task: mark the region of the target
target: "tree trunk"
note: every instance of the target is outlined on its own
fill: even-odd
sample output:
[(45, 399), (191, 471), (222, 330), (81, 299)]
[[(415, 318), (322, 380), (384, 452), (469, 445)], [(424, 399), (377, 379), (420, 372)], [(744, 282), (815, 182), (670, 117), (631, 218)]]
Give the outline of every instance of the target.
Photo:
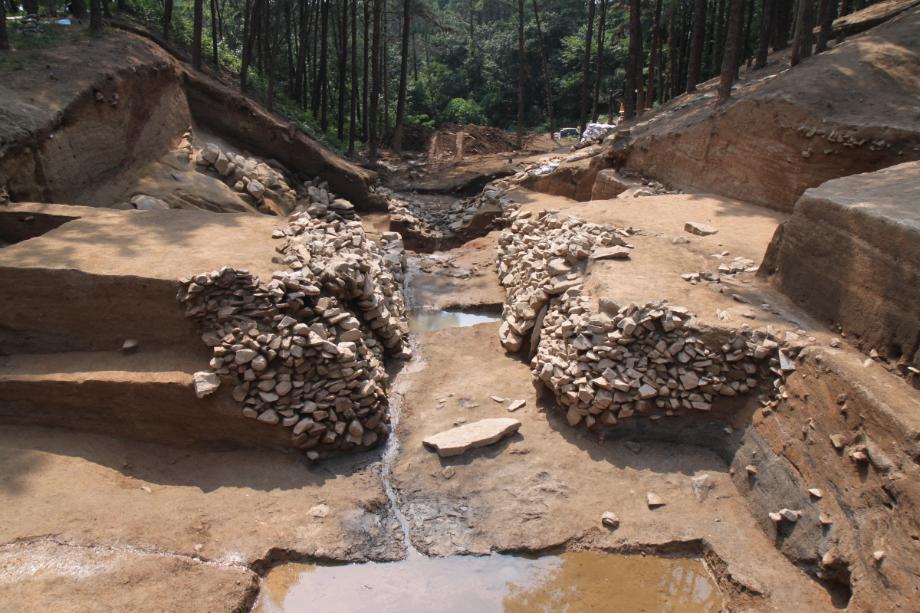
[(669, 10), (668, 23), (668, 89), (667, 93), (663, 92), (663, 98), (672, 98), (677, 95), (679, 79), (680, 65), (680, 45), (678, 42), (678, 29), (677, 22), (680, 3), (675, 1), (671, 3)]
[(264, 47), (265, 65), (267, 73), (266, 107), (269, 112), (273, 112), (275, 77), (275, 62), (277, 43), (275, 29), (273, 26), (273, 14), (268, 4), (269, 0), (264, 0), (266, 4), (263, 13), (263, 24), (262, 31), (264, 38)]
[(90, 9), (90, 30), (92, 34), (96, 36), (101, 35), (103, 27), (103, 13), (102, 0), (91, 0)]
[(301, 108), (305, 108), (305, 84), (307, 49), (307, 36), (309, 25), (308, 13), (306, 0), (301, 0), (298, 4), (298, 22), (299, 20), (297, 53), (294, 80), (294, 86), (295, 100), (300, 104)]
[(342, 6), (340, 36), (340, 46), (341, 50), (340, 54), (338, 72), (338, 96), (337, 119), (337, 137), (340, 141), (344, 141), (345, 135), (345, 109), (346, 93), (345, 95), (348, 51), (348, 8), (349, 0), (342, 0)]
[[(173, 0), (164, 0), (164, 7), (162, 29), (164, 40), (168, 41), (173, 9)], [(82, 0), (81, 1), (72, 3), (72, 7), (74, 17), (81, 18), (81, 15), (78, 14), (78, 6), (82, 6)]]
[(648, 77), (648, 84), (646, 92), (646, 98), (647, 106), (654, 107), (656, 89), (655, 88), (656, 69), (658, 68), (661, 44), (660, 28), (661, 6), (662, 4), (661, 0), (656, 1), (653, 23), (652, 40), (652, 45), (649, 64)]
[(758, 47), (754, 68), (757, 69), (765, 67), (766, 65), (769, 48), (769, 35), (773, 28), (774, 16), (774, 4), (773, 0), (762, 0), (762, 12), (759, 32)]
[(588, 96), (590, 77), (590, 64), (592, 41), (593, 30), (595, 14), (595, 0), (588, 0), (588, 8), (587, 27), (583, 68), (583, 76), (581, 85), (580, 102), (580, 130), (583, 134), (586, 128), (588, 116)]
[(641, 74), (636, 75), (641, 66), (642, 45), (641, 36), (640, 0), (630, 0), (629, 15), (629, 47), (625, 78), (624, 97), (624, 118), (628, 120), (634, 117), (637, 111), (637, 86), (641, 79)]
[(749, 68), (750, 68), (753, 53), (752, 49), (751, 34), (753, 17), (755, 0), (745, 0), (745, 8), (746, 20), (741, 45), (742, 49), (738, 59), (739, 65), (739, 69), (741, 63), (746, 61)]
[(363, 14), (364, 18), (363, 29), (363, 87), (362, 91), (363, 109), (363, 127), (362, 132), (364, 141), (368, 143), (370, 134), (369, 129), (369, 85), (370, 81), (369, 74), (371, 65), (369, 48), (370, 38), (370, 23), (371, 19), (370, 4), (373, 0), (363, 0)]
[(833, 28), (833, 21), (835, 17), (836, 9), (836, 2), (833, 0), (821, 0), (819, 9), (820, 31), (817, 40), (815, 51), (816, 55), (827, 49), (827, 44), (831, 37)]
[(598, 102), (603, 74), (603, 61), (606, 24), (606, 16), (608, 3), (607, 0), (601, 0), (600, 7), (600, 15), (598, 28), (597, 45), (596, 74), (592, 104), (591, 116), (593, 121), (597, 123), (599, 116), (599, 104)]
[(731, 97), (731, 88), (737, 74), (739, 50), (742, 32), (742, 23), (744, 15), (744, 0), (730, 0), (729, 13), (721, 72), (718, 98), (721, 103)]
[(9, 39), (6, 21), (6, 5), (4, 0), (0, 0), (0, 50), (9, 50)]
[(217, 0), (210, 0), (211, 22), (212, 50), (212, 58), (216, 71), (220, 69), (218, 52), (219, 36), (219, 21), (217, 9)]
[(397, 102), (396, 119), (392, 144), (394, 149), (397, 153), (401, 152), (404, 127), (408, 76), (409, 43), (411, 31), (411, 0), (404, 0), (401, 48), (400, 71), (400, 76)]
[(246, 12), (244, 18), (244, 26), (243, 47), (241, 57), (240, 82), (240, 88), (241, 92), (245, 93), (247, 88), (248, 78), (248, 70), (252, 60), (254, 46), (256, 38), (256, 33), (261, 14), (261, 5), (264, 0), (247, 0), (246, 7)]
[(689, 54), (689, 61), (686, 92), (694, 92), (699, 81), (701, 69), (706, 25), (707, 0), (694, 0), (692, 35)]
[(380, 44), (381, 16), (383, 0), (367, 0), (373, 2), (373, 35), (371, 49), (372, 83), (370, 96), (369, 117), (368, 121), (369, 129), (369, 149), (368, 156), (371, 163), (376, 163), (378, 143), (378, 122), (381, 72), (380, 67)]
[(717, 9), (714, 15), (713, 30), (713, 42), (711, 59), (710, 64), (710, 78), (720, 68), (723, 55), (723, 50), (725, 39), (725, 13), (726, 9), (725, 0), (718, 0)]
[(352, 40), (351, 53), (351, 79), (350, 102), (349, 129), (349, 136), (348, 155), (354, 155), (355, 151), (359, 83), (358, 79), (357, 32), (357, 0), (351, 0), (351, 36)]
[[(808, 28), (808, 8), (811, 0), (798, 0), (795, 25), (795, 31), (792, 48), (790, 61), (792, 66), (797, 65), (803, 57), (810, 55), (811, 39), (811, 32)], [(804, 49), (807, 44), (808, 48), (808, 53), (804, 53)]]
[(390, 100), (389, 91), (389, 74), (388, 35), (387, 4), (387, 0), (383, 0), (382, 13), (381, 36), (381, 90), (383, 105), (383, 130), (382, 134), (385, 135), (389, 132), (389, 118), (390, 120), (389, 105)]
[(193, 67), (197, 70), (201, 70), (202, 40), (203, 16), (203, 0), (194, 0), (193, 36), (192, 49), (192, 61)]
[(516, 130), (517, 140), (516, 144), (518, 149), (522, 149), (524, 144), (525, 100), (526, 63), (525, 50), (524, 25), (524, 0), (518, 0), (518, 75), (517, 108), (517, 121)]
[(319, 115), (322, 133), (328, 132), (328, 117), (328, 6), (329, 0), (321, 0), (321, 20), (319, 68), (314, 91), (314, 116)]
[(545, 93), (550, 134), (554, 139), (555, 129), (555, 121), (553, 112), (551, 80), (548, 62), (547, 61), (537, 0), (532, 0), (537, 29), (541, 60), (545, 86)]

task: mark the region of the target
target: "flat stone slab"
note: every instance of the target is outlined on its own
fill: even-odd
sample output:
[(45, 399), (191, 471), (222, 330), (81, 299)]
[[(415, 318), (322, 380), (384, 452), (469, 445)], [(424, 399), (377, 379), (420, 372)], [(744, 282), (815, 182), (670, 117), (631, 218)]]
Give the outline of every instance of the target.
[(610, 247), (606, 247), (594, 250), (590, 257), (591, 260), (612, 259), (629, 259), (631, 250), (627, 247), (621, 246), (614, 246)]
[(431, 435), (423, 439), (423, 444), (427, 447), (436, 451), (440, 457), (448, 457), (460, 455), (473, 448), (487, 446), (495, 443), (519, 430), (522, 422), (512, 418), (490, 418), (463, 425), (437, 434)]

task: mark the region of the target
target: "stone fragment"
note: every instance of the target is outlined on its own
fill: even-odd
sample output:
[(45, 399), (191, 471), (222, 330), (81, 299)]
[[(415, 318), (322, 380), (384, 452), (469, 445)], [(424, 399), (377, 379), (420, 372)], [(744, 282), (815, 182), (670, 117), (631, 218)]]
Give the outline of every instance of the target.
[(601, 521), (602, 525), (612, 530), (614, 530), (618, 528), (620, 524), (620, 521), (616, 514), (610, 511), (606, 511), (602, 514)]
[(813, 498), (820, 499), (823, 497), (823, 493), (821, 489), (817, 488), (811, 488), (807, 490), (809, 491), (808, 492)]
[(718, 229), (712, 226), (698, 222), (686, 222), (684, 226), (684, 230), (689, 233), (701, 236), (709, 236), (717, 233)]
[(509, 412), (513, 412), (525, 406), (527, 401), (519, 398), (518, 400), (514, 400), (508, 405), (507, 409)]
[(614, 259), (618, 260), (629, 259), (631, 251), (629, 248), (622, 246), (614, 246), (610, 247), (597, 249), (591, 255), (590, 259), (595, 260)]
[(139, 342), (135, 339), (126, 339), (123, 343), (121, 349), (122, 353), (133, 353), (137, 351), (139, 347)]
[(709, 475), (704, 473), (705, 474), (697, 475), (691, 477), (691, 488), (694, 495), (699, 502), (704, 502), (715, 485)]
[(663, 506), (666, 504), (661, 497), (651, 491), (646, 494), (646, 502), (649, 509), (654, 509)]
[(205, 371), (198, 371), (193, 374), (193, 384), (196, 396), (200, 399), (205, 397), (215, 392), (218, 388), (220, 384), (220, 379), (216, 373)]
[(425, 446), (436, 451), (440, 457), (449, 457), (463, 454), (470, 449), (494, 444), (504, 438), (513, 434), (519, 430), (522, 422), (511, 418), (491, 418), (470, 423), (436, 434), (427, 437), (422, 441)]

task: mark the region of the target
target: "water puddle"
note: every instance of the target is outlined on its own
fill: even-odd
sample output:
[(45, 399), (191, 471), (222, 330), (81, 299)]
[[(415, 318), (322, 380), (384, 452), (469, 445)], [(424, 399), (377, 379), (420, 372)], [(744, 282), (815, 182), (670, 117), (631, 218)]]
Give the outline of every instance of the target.
[(484, 323), (499, 321), (498, 315), (492, 315), (459, 311), (424, 309), (413, 309), (409, 314), (409, 328), (411, 333), (420, 334), (452, 327), (466, 327)]
[(496, 612), (519, 613), (564, 611), (570, 613), (596, 611), (709, 613), (721, 610), (721, 596), (714, 581), (701, 561), (694, 559), (577, 552), (535, 558), (495, 554), (483, 557), (463, 556), (428, 558), (416, 553), (399, 562), (338, 565), (285, 564), (270, 571), (265, 579), (260, 599), (254, 610), (258, 613), (303, 611), (360, 613), (467, 612)]

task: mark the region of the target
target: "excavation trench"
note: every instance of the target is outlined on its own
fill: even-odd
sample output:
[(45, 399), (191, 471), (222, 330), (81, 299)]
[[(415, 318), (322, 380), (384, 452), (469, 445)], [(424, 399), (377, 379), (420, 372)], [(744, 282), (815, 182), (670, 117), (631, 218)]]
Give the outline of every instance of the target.
[(396, 374), (390, 398), (390, 416), (392, 432), (381, 455), (380, 474), (388, 504), (387, 513), (395, 519), (406, 558), (393, 562), (336, 563), (294, 562), (275, 565), (263, 577), (258, 601), (253, 610), (260, 613), (311, 609), (379, 612), (468, 611), (524, 612), (536, 610), (564, 610), (572, 612), (601, 610), (616, 600), (624, 610), (710, 612), (723, 610), (723, 596), (717, 581), (699, 552), (672, 554), (627, 554), (557, 549), (546, 552), (435, 556), (423, 554), (412, 542), (412, 519), (407, 518), (393, 472), (401, 451), (400, 424), (412, 375), (426, 368), (425, 353), (435, 331), (495, 323), (499, 316), (460, 309), (435, 309), (418, 301), (416, 287), (419, 271), (418, 256), (408, 256), (405, 291), (410, 314), (411, 341), (414, 358)]

